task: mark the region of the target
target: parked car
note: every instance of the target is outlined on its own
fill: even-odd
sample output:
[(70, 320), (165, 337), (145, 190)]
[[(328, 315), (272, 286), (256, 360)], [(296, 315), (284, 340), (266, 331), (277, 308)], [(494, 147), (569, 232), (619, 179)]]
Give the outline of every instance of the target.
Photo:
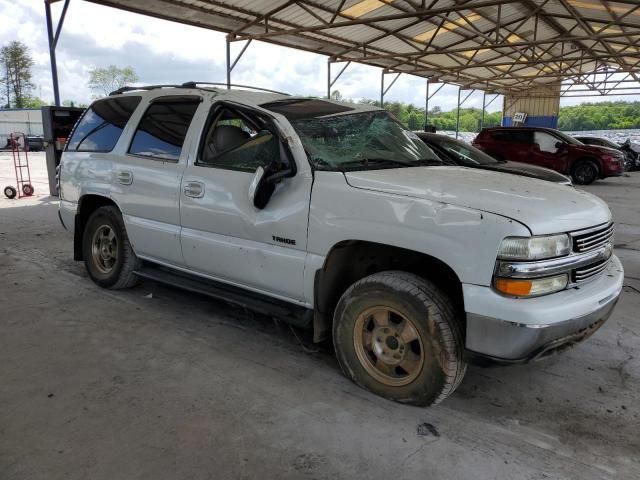
[(378, 107), (239, 90), (204, 88), (191, 83), (179, 88), (124, 89), (91, 105), (75, 127), (61, 159), (59, 214), (64, 226), (73, 232), (75, 260), (83, 260), (90, 278), (104, 289), (130, 288), (140, 278), (149, 278), (254, 308), (298, 326), (312, 329), (315, 341), (331, 338), (343, 372), (362, 388), (400, 402), (427, 406), (441, 401), (455, 390), (465, 374), (467, 360), (484, 359), (510, 364), (542, 358), (587, 338), (608, 319), (622, 290), (624, 271), (613, 251), (613, 224), (608, 206), (596, 196), (549, 182), (492, 171), (445, 166), (421, 140)]
[(449, 164), (514, 174), (553, 182), (565, 185), (571, 185), (571, 179), (566, 176), (547, 168), (523, 163), (496, 159), (463, 141), (445, 135), (425, 132), (416, 132), (417, 136), (439, 156)]
[(586, 145), (555, 129), (536, 127), (496, 127), (483, 129), (473, 141), (473, 145), (497, 159), (507, 159), (546, 167), (563, 174), (570, 175), (574, 183), (582, 185), (590, 184), (599, 178), (624, 175), (625, 156), (619, 151), (603, 147)]
[(631, 171), (640, 168), (640, 154), (632, 148), (631, 142), (629, 138), (624, 144), (619, 145), (612, 141), (603, 137), (581, 136), (574, 136), (574, 138), (584, 144), (605, 147), (620, 151), (625, 155), (625, 171)]

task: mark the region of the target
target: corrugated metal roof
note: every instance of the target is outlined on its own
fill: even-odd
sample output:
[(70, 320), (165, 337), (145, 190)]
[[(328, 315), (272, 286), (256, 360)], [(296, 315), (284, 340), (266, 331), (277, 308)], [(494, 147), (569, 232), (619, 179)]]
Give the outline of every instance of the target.
[(501, 93), (518, 92), (543, 84), (558, 83), (568, 80), (599, 92), (606, 92), (608, 84), (590, 74), (597, 72), (604, 76), (614, 73), (626, 75), (622, 83), (640, 81), (640, 0), (630, 0), (320, 0), (88, 0), (95, 3), (229, 33), (230, 40), (254, 39), (328, 55), (332, 61), (353, 61), (385, 68), (390, 72), (404, 72), (444, 82)]

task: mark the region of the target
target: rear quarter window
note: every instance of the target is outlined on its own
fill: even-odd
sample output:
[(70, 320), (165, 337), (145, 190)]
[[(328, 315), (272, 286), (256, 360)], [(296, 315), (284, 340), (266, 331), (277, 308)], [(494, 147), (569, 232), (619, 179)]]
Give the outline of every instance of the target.
[(86, 111), (76, 126), (66, 147), (66, 151), (91, 152), (110, 152), (116, 145), (126, 124), (140, 102), (142, 98), (135, 95), (101, 100), (94, 102)]

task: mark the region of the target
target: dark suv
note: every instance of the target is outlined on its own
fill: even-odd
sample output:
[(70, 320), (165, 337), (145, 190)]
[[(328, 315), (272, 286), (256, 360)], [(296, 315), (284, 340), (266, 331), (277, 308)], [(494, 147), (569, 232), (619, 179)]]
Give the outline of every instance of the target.
[(575, 183), (584, 185), (589, 184), (599, 178), (622, 175), (624, 172), (625, 158), (623, 153), (606, 147), (587, 145), (555, 129), (532, 127), (497, 127), (483, 129), (473, 142), (474, 146), (484, 151), (495, 158), (528, 163), (546, 167), (561, 173), (570, 175)]

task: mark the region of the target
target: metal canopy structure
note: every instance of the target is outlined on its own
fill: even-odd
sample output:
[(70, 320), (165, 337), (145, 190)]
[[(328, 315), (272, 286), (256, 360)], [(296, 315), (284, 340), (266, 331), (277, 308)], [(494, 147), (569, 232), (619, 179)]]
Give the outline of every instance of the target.
[(490, 92), (507, 94), (541, 86), (574, 84), (573, 92), (592, 92), (596, 94), (623, 93), (626, 85), (640, 81), (640, 1), (634, 0), (263, 0), (88, 0), (95, 3), (173, 21), (226, 32), (229, 41), (258, 40), (327, 55), (330, 62), (357, 62), (382, 68), (388, 73), (406, 73), (458, 85), (466, 89), (480, 89)]
[[(327, 94), (348, 66), (353, 62), (382, 68), (380, 102), (401, 73), (427, 78), (426, 108), (429, 101), (429, 83), (454, 84), (461, 90), (481, 90), (488, 94), (550, 96), (640, 95), (640, 0), (115, 0), (86, 0), (93, 3), (158, 18), (226, 33), (227, 85), (231, 84), (232, 71), (251, 42), (256, 40), (321, 54), (328, 56)], [(59, 104), (55, 51), (70, 0), (65, 0), (55, 32), (50, 5), (63, 0), (44, 0), (46, 12), (55, 100)], [(245, 42), (238, 55), (231, 59), (231, 42)], [(333, 63), (339, 63), (337, 75), (331, 75)]]

